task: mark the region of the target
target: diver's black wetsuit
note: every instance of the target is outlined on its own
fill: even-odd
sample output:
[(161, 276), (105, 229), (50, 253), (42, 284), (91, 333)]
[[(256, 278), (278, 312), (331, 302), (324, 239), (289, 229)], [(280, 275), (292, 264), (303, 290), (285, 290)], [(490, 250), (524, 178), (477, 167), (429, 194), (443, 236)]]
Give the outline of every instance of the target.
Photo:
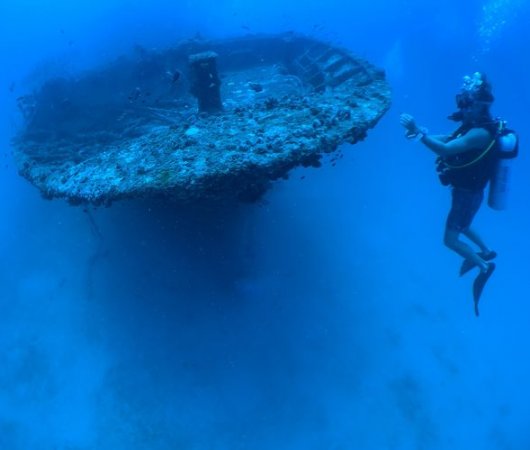
[[(483, 201), (484, 190), (491, 177), (494, 166), (494, 144), (487, 148), (478, 148), (444, 158), (437, 159), (440, 178), (443, 184), (452, 186), (452, 202), (451, 209), (447, 217), (446, 228), (460, 232), (467, 230), (470, 226)], [(462, 126), (452, 134), (449, 141), (465, 135), (471, 128), (484, 128), (491, 136), (492, 143), (494, 143), (496, 123), (479, 126)]]

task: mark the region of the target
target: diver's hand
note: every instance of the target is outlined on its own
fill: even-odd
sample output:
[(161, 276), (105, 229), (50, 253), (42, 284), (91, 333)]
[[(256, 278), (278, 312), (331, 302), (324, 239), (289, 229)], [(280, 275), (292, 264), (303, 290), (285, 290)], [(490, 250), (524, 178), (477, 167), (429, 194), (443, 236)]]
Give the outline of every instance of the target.
[(407, 114), (401, 114), (400, 118), (400, 122), (402, 126), (406, 129), (405, 137), (408, 139), (413, 139), (418, 140), (422, 139), (427, 132), (427, 130), (422, 128), (418, 127), (414, 119), (411, 115)]
[(409, 114), (401, 114), (400, 118), (400, 122), (403, 127), (407, 130), (407, 135), (415, 135), (419, 133), (420, 131), (419, 127), (417, 126), (415, 121), (413, 117)]

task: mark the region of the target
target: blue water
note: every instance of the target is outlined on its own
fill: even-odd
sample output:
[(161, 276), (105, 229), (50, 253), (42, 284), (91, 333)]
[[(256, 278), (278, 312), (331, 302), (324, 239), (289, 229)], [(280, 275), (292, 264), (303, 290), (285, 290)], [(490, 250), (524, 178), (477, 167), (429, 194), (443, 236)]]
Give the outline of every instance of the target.
[[(421, 2), (417, 0), (396, 2), (298, 1), (194, 1), (172, 2), (78, 1), (74, 2), (17, 0), (0, 4), (0, 171), (0, 321), (0, 448), (10, 450), (176, 449), (433, 450), (529, 450), (530, 365), (528, 357), (530, 221), (529, 159), (526, 150), (530, 97), (528, 70), (530, 8), (521, 0)], [(262, 204), (228, 211), (190, 211), (154, 203), (127, 202), (91, 211), (93, 222), (83, 209), (45, 200), (17, 174), (10, 157), (10, 140), (19, 123), (14, 100), (30, 86), (51, 74), (72, 73), (108, 60), (138, 44), (157, 48), (198, 33), (210, 37), (295, 30), (341, 45), (384, 67), (393, 88), (393, 106), (364, 142), (343, 149), (344, 157), (334, 166), (295, 171), (288, 181), (278, 182)], [(398, 114), (408, 111), (432, 131), (453, 129), (447, 119), (463, 75), (476, 70), (485, 71), (494, 85), (494, 113), (505, 117), (521, 135), (521, 152), (513, 173), (510, 210), (498, 214), (484, 206), (475, 221), (490, 246), (499, 253), (497, 269), (484, 293), (479, 320), (472, 315), (471, 278), (458, 278), (459, 258), (441, 244), (450, 193), (437, 182), (430, 151), (404, 139)]]

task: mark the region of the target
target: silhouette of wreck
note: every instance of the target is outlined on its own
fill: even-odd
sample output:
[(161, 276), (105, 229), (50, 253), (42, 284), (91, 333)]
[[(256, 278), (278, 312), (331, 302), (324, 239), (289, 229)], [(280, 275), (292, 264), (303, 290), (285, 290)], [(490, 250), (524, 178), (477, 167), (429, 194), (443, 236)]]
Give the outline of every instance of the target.
[(17, 99), (24, 118), (24, 125), (14, 141), (14, 153), (19, 172), (38, 188), (46, 198), (64, 198), (73, 203), (109, 204), (118, 199), (159, 196), (184, 203), (211, 200), (217, 202), (258, 200), (275, 180), (287, 177), (290, 170), (298, 166), (319, 166), (323, 154), (333, 152), (344, 142), (355, 143), (365, 138), (368, 129), (374, 126), (390, 106), (390, 90), (383, 71), (345, 50), (309, 37), (292, 34), (260, 35), (210, 41), (199, 39), (185, 41), (165, 51), (147, 50), (138, 46), (131, 55), (122, 57), (103, 67), (73, 77), (50, 79), (32, 93)]

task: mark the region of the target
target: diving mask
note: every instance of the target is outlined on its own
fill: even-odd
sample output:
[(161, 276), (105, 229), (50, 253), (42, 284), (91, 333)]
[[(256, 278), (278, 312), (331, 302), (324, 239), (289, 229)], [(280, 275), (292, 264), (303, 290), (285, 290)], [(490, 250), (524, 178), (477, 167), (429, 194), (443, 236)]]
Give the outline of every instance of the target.
[(467, 109), (476, 104), (490, 105), (493, 102), (494, 98), (491, 92), (491, 86), (482, 73), (476, 72), (469, 76), (464, 76), (460, 93), (456, 95), (456, 104), (460, 111)]

